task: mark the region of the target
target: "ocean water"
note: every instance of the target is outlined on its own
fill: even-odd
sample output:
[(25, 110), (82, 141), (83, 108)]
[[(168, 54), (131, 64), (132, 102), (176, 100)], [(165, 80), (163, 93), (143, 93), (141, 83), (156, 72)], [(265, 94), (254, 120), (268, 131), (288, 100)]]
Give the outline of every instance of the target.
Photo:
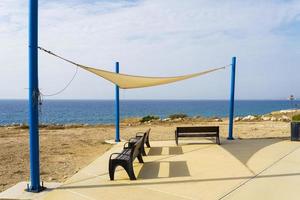
[[(50, 124), (64, 124), (69, 123), (92, 124), (110, 124), (114, 123), (114, 100), (47, 100), (43, 102), (40, 111), (40, 122)], [(229, 102), (224, 100), (121, 100), (120, 107), (121, 118), (134, 117), (142, 117), (148, 115), (156, 115), (165, 118), (171, 114), (180, 113), (184, 113), (190, 116), (200, 116), (211, 117), (215, 116), (222, 117), (228, 116), (229, 108)], [(256, 115), (261, 115), (276, 110), (296, 108), (300, 109), (300, 101), (295, 101), (291, 102), (287, 100), (239, 100), (235, 102), (235, 116)], [(25, 100), (0, 100), (0, 125), (4, 125), (16, 123), (27, 123), (28, 119), (28, 102)]]

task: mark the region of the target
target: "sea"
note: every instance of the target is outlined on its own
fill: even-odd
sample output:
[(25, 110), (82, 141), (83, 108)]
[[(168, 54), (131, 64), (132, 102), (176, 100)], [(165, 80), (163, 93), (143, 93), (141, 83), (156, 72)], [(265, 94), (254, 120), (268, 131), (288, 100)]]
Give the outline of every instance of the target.
[[(45, 124), (113, 124), (115, 120), (115, 104), (114, 100), (44, 100), (39, 109), (39, 122)], [(142, 117), (148, 115), (155, 115), (161, 118), (167, 118), (170, 114), (183, 113), (191, 117), (199, 116), (208, 117), (224, 117), (228, 116), (229, 110), (229, 101), (225, 100), (120, 100), (120, 115), (121, 119), (132, 117)], [(300, 101), (298, 100), (291, 101), (287, 100), (237, 100), (235, 103), (235, 116), (258, 115), (269, 113), (273, 111), (288, 109), (300, 109)], [(28, 100), (0, 100), (0, 125), (25, 124), (28, 122)]]

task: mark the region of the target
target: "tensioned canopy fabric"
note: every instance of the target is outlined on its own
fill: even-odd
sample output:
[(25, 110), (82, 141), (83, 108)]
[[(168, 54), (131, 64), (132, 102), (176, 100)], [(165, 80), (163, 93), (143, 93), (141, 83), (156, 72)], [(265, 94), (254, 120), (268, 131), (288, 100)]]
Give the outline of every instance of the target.
[(125, 89), (139, 88), (146, 87), (154, 86), (171, 83), (191, 78), (199, 76), (213, 72), (222, 69), (226, 68), (225, 67), (217, 68), (192, 74), (180, 76), (170, 77), (154, 77), (136, 76), (124, 74), (120, 74), (107, 71), (93, 68), (84, 66), (80, 66), (80, 67), (97, 75), (119, 86), (120, 88)]
[(181, 76), (169, 77), (154, 77), (138, 76), (123, 74), (116, 73), (104, 70), (94, 68), (79, 64), (69, 60), (57, 55), (52, 52), (47, 50), (40, 47), (38, 48), (50, 54), (66, 61), (79, 67), (97, 75), (119, 86), (120, 88), (125, 89), (129, 89), (147, 87), (154, 86), (171, 83), (191, 78), (199, 76), (213, 72), (221, 69), (225, 69), (226, 66), (222, 67), (215, 68), (208, 70), (196, 73)]

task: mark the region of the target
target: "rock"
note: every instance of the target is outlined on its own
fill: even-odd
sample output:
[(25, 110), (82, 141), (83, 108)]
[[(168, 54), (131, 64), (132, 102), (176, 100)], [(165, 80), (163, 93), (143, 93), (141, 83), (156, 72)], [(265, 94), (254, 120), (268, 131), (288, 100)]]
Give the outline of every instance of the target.
[(250, 119), (251, 120), (253, 120), (258, 119), (254, 116), (251, 116)]
[(164, 118), (166, 119), (162, 119), (162, 121), (170, 121), (172, 119), (168, 118)]
[(263, 116), (260, 118), (264, 121), (269, 121), (271, 118), (267, 116)]
[(277, 121), (277, 118), (275, 117), (271, 117), (271, 119), (269, 120), (273, 121)]
[(182, 118), (177, 118), (173, 120), (175, 122), (182, 121)]
[(236, 122), (242, 120), (242, 118), (240, 117), (235, 117), (234, 120)]
[(53, 177), (49, 177), (48, 180), (49, 181), (53, 181), (54, 180)]
[(285, 119), (289, 119), (289, 117), (285, 115), (283, 115), (282, 118)]
[(217, 118), (213, 120), (217, 122), (222, 122), (222, 120), (223, 119)]
[(241, 120), (246, 121), (251, 121), (256, 119), (256, 117), (251, 115), (249, 115), (245, 117)]
[(290, 118), (288, 116), (284, 115), (281, 117), (281, 121), (285, 121), (286, 122), (290, 121)]

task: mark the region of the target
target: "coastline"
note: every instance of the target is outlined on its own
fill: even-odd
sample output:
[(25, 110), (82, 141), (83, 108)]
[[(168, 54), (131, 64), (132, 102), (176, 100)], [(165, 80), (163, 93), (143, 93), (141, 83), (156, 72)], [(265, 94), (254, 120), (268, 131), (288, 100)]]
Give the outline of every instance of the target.
[[(157, 119), (152, 119), (147, 121), (141, 122), (144, 117), (131, 117), (125, 118), (120, 120), (120, 125), (127, 126), (136, 126), (144, 124), (162, 124), (162, 125), (171, 123), (194, 122), (194, 123), (199, 122), (219, 122), (228, 121), (228, 117), (220, 117), (216, 116), (214, 117), (210, 117), (200, 116), (190, 117), (185, 114), (184, 113), (174, 114), (172, 115), (186, 115), (184, 118), (179, 116), (174, 118), (166, 117), (168, 118), (160, 118), (154, 115), (147, 115), (157, 117)], [(234, 121), (235, 122), (241, 121), (248, 122), (271, 121), (279, 121), (290, 122), (293, 115), (300, 114), (300, 109), (289, 109), (283, 110), (273, 111), (269, 113), (262, 115), (253, 115), (239, 116), (235, 116)], [(62, 124), (58, 123), (40, 123), (39, 127), (42, 129), (64, 129), (71, 128), (94, 127), (114, 127), (116, 124), (108, 123), (89, 124), (87, 123), (66, 123)], [(28, 129), (28, 124), (24, 123), (14, 123), (10, 124), (0, 124), (0, 127), (14, 128), (19, 129)]]
[[(170, 115), (178, 113), (183, 113), (187, 115), (191, 118), (214, 118), (212, 117), (224, 118), (228, 117), (228, 101), (224, 100), (120, 100), (120, 116), (121, 120), (127, 118), (143, 117), (147, 115), (156, 115), (162, 119), (166, 119)], [(115, 104), (114, 100), (79, 100), (75, 101), (69, 100), (44, 100), (39, 110), (39, 120), (41, 124), (53, 125), (54, 124), (86, 124), (90, 125), (105, 124), (114, 124), (115, 120)], [(248, 115), (265, 115), (275, 110), (298, 108), (300, 107), (300, 101), (291, 102), (286, 100), (237, 100), (235, 103), (235, 116), (244, 117)], [(0, 101), (0, 125), (13, 125), (26, 124), (28, 120), (28, 101), (24, 100), (14, 101)]]

